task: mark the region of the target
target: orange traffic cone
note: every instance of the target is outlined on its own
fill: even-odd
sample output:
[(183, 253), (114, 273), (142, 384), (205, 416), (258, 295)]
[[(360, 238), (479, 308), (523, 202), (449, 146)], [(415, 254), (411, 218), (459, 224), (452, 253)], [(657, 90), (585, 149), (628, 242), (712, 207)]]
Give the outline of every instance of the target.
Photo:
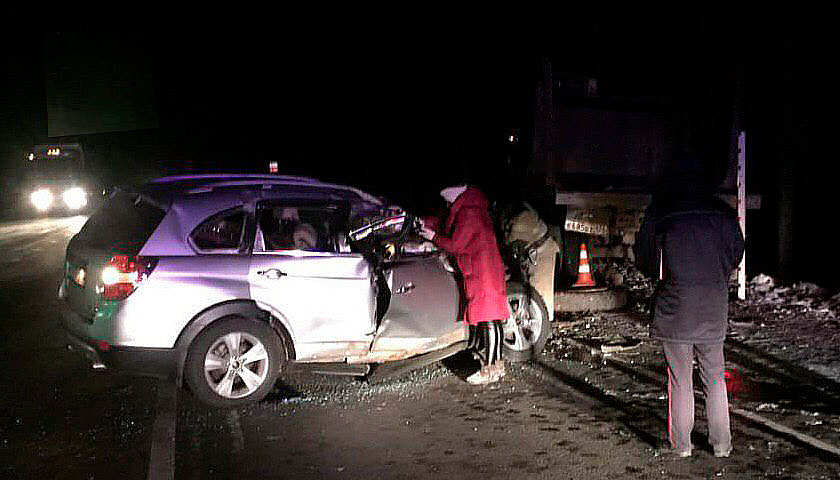
[(592, 277), (588, 257), (585, 243), (580, 244), (580, 256), (578, 272), (578, 277), (576, 283), (572, 285), (572, 288), (589, 287), (594, 287), (596, 284)]

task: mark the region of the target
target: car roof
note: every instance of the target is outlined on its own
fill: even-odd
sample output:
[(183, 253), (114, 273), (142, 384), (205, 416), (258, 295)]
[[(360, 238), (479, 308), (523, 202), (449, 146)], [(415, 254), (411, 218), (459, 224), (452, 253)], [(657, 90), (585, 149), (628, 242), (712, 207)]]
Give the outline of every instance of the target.
[(313, 178), (278, 175), (230, 174), (208, 174), (204, 175), (182, 175), (155, 179), (134, 191), (151, 203), (167, 211), (166, 216), (142, 249), (141, 255), (189, 255), (194, 253), (187, 242), (187, 237), (194, 228), (208, 217), (220, 211), (242, 205), (243, 201), (264, 200), (307, 197), (312, 194), (319, 196), (325, 195), (349, 201), (353, 210), (382, 207), (386, 203), (383, 199), (353, 187), (323, 182)]
[(352, 186), (324, 182), (311, 177), (283, 175), (259, 174), (196, 174), (194, 175), (180, 175), (157, 178), (146, 184), (142, 189), (148, 192), (169, 197), (177, 195), (186, 195), (200, 193), (207, 193), (217, 189), (233, 190), (239, 187), (243, 190), (268, 189), (278, 186), (307, 186), (346, 191), (354, 193), (363, 201), (375, 204), (382, 204), (384, 200)]

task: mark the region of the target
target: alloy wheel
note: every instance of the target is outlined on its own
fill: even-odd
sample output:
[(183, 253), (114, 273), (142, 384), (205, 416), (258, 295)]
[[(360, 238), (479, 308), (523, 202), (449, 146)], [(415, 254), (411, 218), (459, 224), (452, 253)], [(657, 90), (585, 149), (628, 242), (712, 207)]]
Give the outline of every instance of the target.
[(204, 362), (204, 376), (208, 385), (215, 393), (224, 398), (233, 399), (244, 397), (253, 393), (265, 382), (269, 372), (269, 356), (264, 345), (257, 337), (246, 332), (230, 332), (216, 339), (210, 346), (205, 355)]
[(533, 347), (535, 342), (540, 336), (543, 322), (540, 317), (540, 310), (536, 304), (535, 299), (528, 294), (524, 293), (509, 293), (507, 297), (511, 313), (506, 322), (504, 328), (504, 342), (509, 349), (517, 351), (525, 351)]

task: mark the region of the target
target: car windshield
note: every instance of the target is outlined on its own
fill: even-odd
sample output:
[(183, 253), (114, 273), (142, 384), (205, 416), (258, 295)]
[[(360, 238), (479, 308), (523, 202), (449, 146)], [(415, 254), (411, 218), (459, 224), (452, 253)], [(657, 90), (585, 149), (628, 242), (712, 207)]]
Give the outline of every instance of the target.
[(402, 255), (416, 255), (437, 251), (437, 246), (418, 235), (417, 230), (414, 224), (416, 217), (398, 207), (393, 206), (383, 209), (365, 212), (354, 217), (351, 221), (351, 226), (348, 236), (353, 245), (355, 250), (366, 250), (384, 253), (384, 257), (393, 259)]
[(355, 218), (349, 236), (354, 241), (360, 241), (372, 235), (382, 238), (386, 238), (399, 235), (407, 226), (405, 223), (408, 217), (404, 211), (392, 211), (377, 212), (361, 215)]

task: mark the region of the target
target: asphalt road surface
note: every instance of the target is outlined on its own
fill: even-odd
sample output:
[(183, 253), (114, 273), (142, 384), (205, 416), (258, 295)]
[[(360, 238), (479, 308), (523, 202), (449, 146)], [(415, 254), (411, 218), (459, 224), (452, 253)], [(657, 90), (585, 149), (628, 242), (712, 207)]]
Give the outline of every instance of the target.
[(120, 479), (293, 478), (603, 478), (838, 478), (837, 458), (819, 455), (782, 437), (733, 420), (737, 448), (731, 459), (717, 459), (701, 447), (690, 460), (671, 460), (657, 454), (665, 435), (662, 387), (637, 381), (631, 373), (606, 373), (587, 356), (551, 351), (529, 364), (512, 366), (502, 383), (476, 389), (462, 380), (476, 364), (464, 354), (402, 376), (368, 383), (351, 379), (292, 371), (283, 376), (272, 394), (260, 404), (232, 410), (208, 409), (196, 403), (189, 392), (151, 378), (128, 377), (109, 371), (92, 371), (80, 355), (66, 350), (57, 319), (57, 292), (65, 245), (84, 220), (84, 216), (0, 223), (0, 330), (4, 343), (0, 386), (0, 478)]

